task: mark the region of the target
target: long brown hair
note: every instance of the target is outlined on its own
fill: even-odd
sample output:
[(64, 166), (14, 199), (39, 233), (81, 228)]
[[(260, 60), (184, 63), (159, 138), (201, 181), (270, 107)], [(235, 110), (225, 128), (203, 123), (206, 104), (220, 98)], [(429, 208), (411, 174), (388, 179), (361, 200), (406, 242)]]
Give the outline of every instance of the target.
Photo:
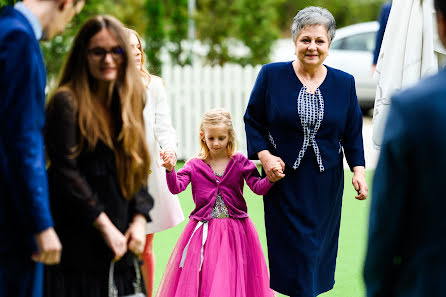
[[(136, 68), (134, 60), (131, 56), (131, 51), (127, 35), (123, 26), (118, 20), (110, 16), (97, 16), (88, 20), (81, 28), (74, 40), (62, 72), (56, 93), (60, 91), (68, 90), (72, 95), (74, 107), (81, 136), (78, 152), (83, 148), (85, 140), (89, 149), (94, 149), (99, 139), (114, 151), (119, 181), (122, 193), (125, 198), (129, 199), (147, 182), (149, 171), (150, 159), (145, 137), (143, 114), (144, 102), (144, 89), (139, 72)], [(110, 84), (108, 97), (115, 102), (116, 108), (112, 108), (112, 117), (118, 133), (113, 134), (105, 117), (94, 109), (98, 102), (94, 100), (93, 92), (98, 82), (93, 78), (88, 69), (88, 62), (87, 57), (89, 40), (96, 34), (104, 28), (116, 37), (124, 52), (118, 76), (115, 82)]]
[(206, 160), (209, 157), (210, 153), (209, 149), (203, 137), (206, 129), (213, 126), (217, 126), (223, 124), (227, 126), (228, 130), (228, 141), (226, 151), (228, 157), (232, 157), (234, 154), (236, 146), (236, 140), (235, 131), (233, 127), (232, 122), (231, 116), (229, 112), (223, 109), (219, 108), (220, 109), (213, 109), (205, 113), (199, 128), (200, 132), (200, 151), (197, 156), (198, 159)]
[(144, 66), (145, 60), (145, 56), (141, 39), (140, 35), (134, 30), (129, 28), (126, 28), (126, 32), (127, 32), (129, 38), (130, 38), (131, 34), (135, 35), (137, 39), (140, 46), (141, 57), (141, 61), (140, 70), (139, 68), (141, 77), (142, 76), (144, 83), (144, 84), (147, 89), (151, 79), (151, 77), (150, 73), (148, 71)]

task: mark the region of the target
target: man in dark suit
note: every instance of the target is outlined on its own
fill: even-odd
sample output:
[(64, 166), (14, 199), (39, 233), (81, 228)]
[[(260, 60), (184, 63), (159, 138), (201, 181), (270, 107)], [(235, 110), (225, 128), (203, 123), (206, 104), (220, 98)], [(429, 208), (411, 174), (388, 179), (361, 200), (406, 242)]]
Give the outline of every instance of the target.
[(38, 40), (51, 38), (56, 34), (62, 31), (71, 18), (83, 8), (84, 0), (25, 0), (12, 7), (5, 7), (0, 18), (0, 297), (19, 296), (42, 296), (43, 264), (54, 264), (59, 262), (62, 247), (54, 230), (48, 202), (47, 182), (42, 131), (44, 123), (46, 72)]
[(378, 21), (379, 21), (379, 29), (376, 36), (376, 40), (373, 58), (372, 72), (376, 71), (376, 66), (378, 59), (383, 39), (388, 20), (390, 13), (392, 5), (392, 2), (389, 2), (382, 5)]
[[(444, 186), (446, 174), (446, 70), (443, 69), (436, 75), (423, 80), (416, 86), (400, 93), (393, 97), (374, 180), (370, 218), (368, 248), (364, 270), (364, 276), (368, 297), (384, 296), (389, 297), (419, 297), (423, 296), (436, 297), (446, 296), (446, 217), (445, 213), (446, 205)], [(434, 0), (437, 14), (438, 35), (446, 47), (446, 0)]]

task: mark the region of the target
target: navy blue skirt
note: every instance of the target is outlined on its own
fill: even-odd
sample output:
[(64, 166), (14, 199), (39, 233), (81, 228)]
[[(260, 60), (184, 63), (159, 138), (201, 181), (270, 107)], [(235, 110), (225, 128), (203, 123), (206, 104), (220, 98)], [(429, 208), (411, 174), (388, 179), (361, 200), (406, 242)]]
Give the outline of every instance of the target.
[(298, 169), (285, 168), (286, 177), (278, 182), (264, 197), (265, 220), (271, 283), (271, 288), (283, 294), (295, 297), (314, 297), (333, 288), (337, 253), (344, 182), (343, 164), (341, 159), (338, 167), (319, 172), (315, 155), (310, 146)]

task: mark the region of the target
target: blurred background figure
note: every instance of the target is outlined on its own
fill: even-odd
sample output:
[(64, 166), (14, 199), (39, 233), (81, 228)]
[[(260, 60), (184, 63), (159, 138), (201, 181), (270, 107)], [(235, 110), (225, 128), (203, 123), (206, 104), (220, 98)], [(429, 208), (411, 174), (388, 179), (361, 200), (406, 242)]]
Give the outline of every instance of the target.
[(442, 59), (446, 52), (444, 48), (439, 41), (435, 24), (435, 12), (433, 8), (433, 0), (393, 0), (392, 6), (378, 59), (375, 75), (378, 84), (376, 91), (373, 120), (373, 144), (378, 150), (381, 144), (385, 125), (391, 101), (391, 95), (397, 90), (409, 87), (418, 82), (421, 78), (437, 72)]
[(4, 8), (0, 18), (0, 186), (1, 190), (0, 209), (0, 296), (35, 297), (42, 296), (43, 264), (54, 264), (60, 261), (61, 244), (53, 228), (53, 220), (49, 209), (47, 178), (45, 167), (45, 158), (42, 131), (45, 119), (44, 110), (45, 100), (46, 70), (38, 41), (51, 39), (58, 33), (62, 32), (67, 24), (83, 7), (84, 0), (55, 0), (49, 1), (25, 0)]
[[(137, 68), (140, 72), (146, 91), (146, 104), (144, 110), (144, 114), (146, 138), (147, 143), (152, 160), (150, 167), (150, 173), (148, 182), (150, 194), (154, 199), (154, 206), (150, 213), (152, 221), (147, 224), (147, 231), (146, 243), (143, 255), (143, 272), (146, 288), (147, 296), (152, 296), (154, 282), (155, 268), (155, 256), (153, 250), (153, 243), (154, 233), (162, 231), (177, 225), (184, 220), (184, 216), (177, 195), (173, 195), (169, 190), (167, 186), (166, 177), (165, 162), (171, 162), (170, 166), (175, 166), (177, 160), (176, 155), (177, 142), (176, 133), (172, 125), (169, 108), (164, 83), (160, 77), (149, 74), (144, 65), (145, 59), (144, 52), (139, 34), (135, 30), (127, 29), (130, 43), (134, 56)], [(172, 159), (167, 157), (172, 155)]]
[[(446, 228), (444, 189), (443, 188), (446, 164), (446, 139), (443, 134), (446, 123), (446, 70), (441, 70), (438, 74), (424, 79), (414, 87), (393, 96), (387, 123), (385, 127), (380, 156), (374, 179), (369, 229), (368, 247), (364, 269), (364, 276), (368, 297), (388, 296), (393, 297), (446, 296), (446, 287), (444, 283), (446, 276), (446, 241), (444, 235)], [(446, 47), (446, 1), (435, 0), (438, 30), (440, 40)]]
[(379, 21), (379, 29), (377, 33), (375, 46), (373, 58), (372, 73), (373, 74), (376, 68), (376, 63), (377, 65), (378, 58), (382, 43), (383, 38), (390, 12), (392, 4), (391, 2), (382, 5), (378, 21)]
[(272, 289), (288, 296), (314, 297), (333, 288), (337, 253), (344, 179), (343, 159), (344, 153), (353, 174), (352, 183), (357, 192), (356, 199), (366, 200), (368, 189), (365, 179), (365, 166), (362, 136), (362, 115), (356, 96), (355, 81), (352, 75), (323, 64), (329, 54), (330, 46), (335, 34), (336, 23), (332, 13), (320, 7), (306, 7), (294, 17), (291, 29), (297, 60), (266, 64), (261, 69), (251, 94), (244, 118), (249, 158), (261, 160), (264, 173), (273, 182), (280, 174), (274, 168), (275, 163), (280, 163), (285, 175), (264, 197), (265, 221)]
[[(45, 272), (45, 288), (47, 297), (63, 297), (67, 296), (88, 297), (119, 296), (135, 293), (134, 283), (139, 266), (134, 260), (143, 253), (146, 234), (146, 226), (153, 203), (146, 187), (150, 163), (148, 149), (145, 140), (143, 114), (144, 87), (137, 69), (125, 29), (119, 21), (110, 16), (97, 16), (87, 21), (81, 28), (75, 38), (62, 73), (58, 88), (50, 100), (47, 109), (48, 114), (45, 135), (47, 151), (50, 162), (48, 172), (50, 191), (50, 200), (56, 228), (64, 248), (60, 264), (55, 266), (47, 266)], [(117, 289), (117, 295), (111, 295), (109, 283), (113, 279)], [(110, 263), (119, 260), (113, 268)], [(142, 290), (143, 284), (136, 287)]]

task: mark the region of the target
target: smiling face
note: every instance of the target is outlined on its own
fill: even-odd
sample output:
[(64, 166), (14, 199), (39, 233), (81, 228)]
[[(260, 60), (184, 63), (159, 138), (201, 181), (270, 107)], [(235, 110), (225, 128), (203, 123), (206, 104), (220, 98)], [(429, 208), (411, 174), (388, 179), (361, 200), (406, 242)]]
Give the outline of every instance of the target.
[(202, 138), (205, 142), (209, 150), (211, 156), (223, 156), (227, 154), (227, 147), (229, 139), (229, 131), (228, 127), (224, 124), (220, 124), (218, 125), (214, 125), (207, 127), (201, 135)]
[(299, 62), (305, 67), (319, 67), (324, 61), (328, 55), (330, 43), (328, 33), (326, 27), (323, 25), (313, 25), (304, 27), (296, 38), (295, 45), (295, 53)]
[(132, 33), (130, 33), (130, 35), (129, 40), (133, 55), (134, 55), (137, 69), (141, 69), (142, 50), (141, 45), (136, 35)]
[(123, 51), (119, 42), (115, 35), (106, 29), (102, 29), (91, 38), (88, 45), (88, 69), (93, 78), (102, 82), (110, 82), (115, 81), (118, 77), (123, 59)]

